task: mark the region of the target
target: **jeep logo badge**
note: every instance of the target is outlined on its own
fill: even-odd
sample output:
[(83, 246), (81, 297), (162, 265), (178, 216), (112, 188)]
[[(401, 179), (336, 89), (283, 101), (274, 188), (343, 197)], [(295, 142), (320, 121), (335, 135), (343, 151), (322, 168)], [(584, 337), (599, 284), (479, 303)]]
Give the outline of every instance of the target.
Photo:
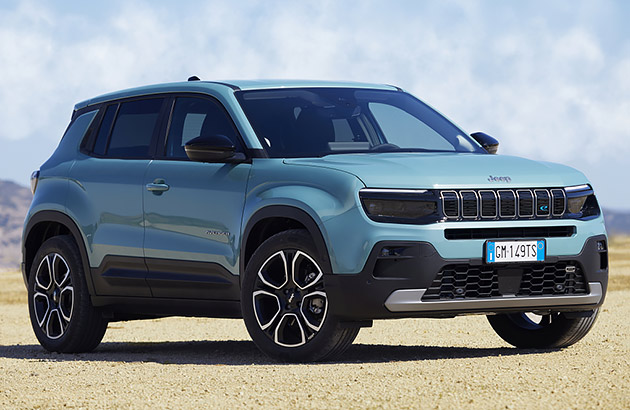
[(507, 176), (494, 176), (490, 175), (488, 179), (489, 182), (507, 182), (507, 183), (511, 182), (511, 177)]

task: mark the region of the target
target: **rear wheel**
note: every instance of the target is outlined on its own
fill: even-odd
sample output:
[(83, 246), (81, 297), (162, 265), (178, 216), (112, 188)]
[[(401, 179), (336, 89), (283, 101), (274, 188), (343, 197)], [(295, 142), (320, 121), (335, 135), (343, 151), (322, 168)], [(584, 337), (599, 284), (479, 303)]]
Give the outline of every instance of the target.
[(255, 344), (267, 355), (285, 361), (313, 361), (331, 359), (339, 355), (348, 348), (357, 335), (360, 327), (341, 323), (331, 314), (325, 287), (321, 256), (317, 252), (311, 238), (305, 230), (290, 230), (276, 234), (265, 241), (254, 253), (246, 269), (241, 288), (241, 302), (243, 315), (247, 329)]
[(68, 236), (58, 236), (49, 239), (42, 244), (34, 259), (29, 277), (28, 298), (30, 318), (34, 332), (41, 345), (47, 350), (66, 353), (91, 351), (101, 342), (107, 327), (107, 323), (91, 304), (79, 251), (73, 239)]
[(520, 348), (561, 348), (569, 346), (581, 340), (591, 329), (598, 315), (598, 309), (590, 312), (582, 312), (580, 317), (569, 316), (562, 313), (553, 313), (545, 315), (539, 315), (531, 313), (524, 313), (504, 314), (488, 316), (488, 320), (497, 334), (508, 343)]

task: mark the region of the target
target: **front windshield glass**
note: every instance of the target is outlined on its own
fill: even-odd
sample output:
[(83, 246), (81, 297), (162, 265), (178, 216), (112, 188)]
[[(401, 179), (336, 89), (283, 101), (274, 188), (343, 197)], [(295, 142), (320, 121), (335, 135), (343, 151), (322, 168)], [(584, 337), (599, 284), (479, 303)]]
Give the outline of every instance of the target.
[(440, 114), (409, 94), (397, 91), (339, 88), (305, 88), (301, 89), (283, 89), (243, 91), (235, 93), (261, 143), (270, 157), (319, 157), (332, 154), (355, 152), (463, 152), (486, 153), (480, 145)]

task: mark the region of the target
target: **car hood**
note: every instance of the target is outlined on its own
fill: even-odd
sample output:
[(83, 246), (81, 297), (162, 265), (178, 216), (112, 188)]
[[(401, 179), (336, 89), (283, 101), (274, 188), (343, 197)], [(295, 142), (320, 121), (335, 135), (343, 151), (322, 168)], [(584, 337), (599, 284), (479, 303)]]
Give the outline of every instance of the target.
[(285, 164), (293, 165), (324, 167), (334, 169), (356, 175), (367, 187), (376, 188), (482, 188), (557, 187), (583, 184), (588, 181), (582, 173), (570, 167), (547, 162), (534, 161), (519, 157), (499, 155), (458, 153), (371, 153), (367, 154), (340, 154), (317, 158), (285, 159)]

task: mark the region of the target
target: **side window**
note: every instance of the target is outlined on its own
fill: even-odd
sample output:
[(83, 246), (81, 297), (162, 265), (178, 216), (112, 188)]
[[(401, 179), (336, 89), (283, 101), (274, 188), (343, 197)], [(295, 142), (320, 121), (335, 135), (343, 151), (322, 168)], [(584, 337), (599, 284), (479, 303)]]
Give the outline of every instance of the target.
[(151, 140), (157, 126), (157, 122), (162, 104), (163, 99), (147, 99), (122, 103), (119, 109), (111, 134), (106, 154), (108, 157), (123, 158), (137, 158), (148, 157)]
[(176, 100), (172, 116), (171, 124), (168, 132), (164, 154), (170, 158), (187, 159), (184, 146), (187, 142), (196, 137), (203, 136), (224, 135), (232, 140), (237, 150), (241, 150), (241, 145), (238, 138), (237, 133), (230, 118), (220, 104), (209, 99), (189, 97), (183, 97)]
[(66, 131), (62, 139), (66, 139), (66, 138), (74, 140), (83, 138), (91, 124), (98, 110), (94, 110), (85, 113), (81, 115), (73, 121)]
[(164, 98), (153, 98), (151, 99), (133, 101), (110, 105), (106, 110), (98, 132), (93, 150), (95, 154), (113, 158), (148, 158), (152, 139), (158, 125), (158, 119)]

